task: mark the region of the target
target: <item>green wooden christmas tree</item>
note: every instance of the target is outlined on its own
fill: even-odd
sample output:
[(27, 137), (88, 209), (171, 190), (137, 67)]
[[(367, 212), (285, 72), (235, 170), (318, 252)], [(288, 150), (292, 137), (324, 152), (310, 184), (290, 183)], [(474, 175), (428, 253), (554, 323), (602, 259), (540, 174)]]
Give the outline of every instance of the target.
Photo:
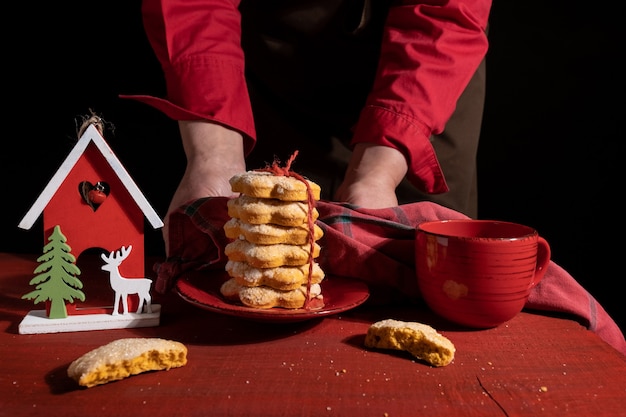
[(85, 301), (85, 294), (80, 290), (83, 286), (81, 281), (76, 277), (82, 273), (75, 263), (76, 259), (71, 253), (71, 247), (67, 244), (67, 240), (61, 231), (60, 225), (56, 225), (48, 239), (49, 243), (44, 246), (42, 255), (36, 259), (40, 264), (34, 271), (35, 277), (30, 281), (30, 285), (36, 285), (36, 289), (22, 296), (23, 299), (31, 299), (36, 304), (42, 301), (48, 301), (50, 305), (48, 317), (52, 319), (57, 318), (67, 318), (66, 302), (73, 303), (75, 298), (81, 301)]

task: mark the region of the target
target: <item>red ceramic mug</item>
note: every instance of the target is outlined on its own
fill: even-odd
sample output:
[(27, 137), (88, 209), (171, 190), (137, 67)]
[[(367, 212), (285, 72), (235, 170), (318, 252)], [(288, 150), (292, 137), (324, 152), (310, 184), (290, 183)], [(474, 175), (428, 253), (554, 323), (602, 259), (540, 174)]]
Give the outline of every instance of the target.
[(488, 328), (497, 326), (511, 319), (519, 313), (524, 306), (532, 288), (542, 279), (549, 264), (551, 252), (548, 242), (531, 227), (515, 223), (490, 220), (435, 220), (422, 223), (416, 229), (416, 271), (419, 288), (426, 303), (434, 312), (454, 323), (475, 328)]

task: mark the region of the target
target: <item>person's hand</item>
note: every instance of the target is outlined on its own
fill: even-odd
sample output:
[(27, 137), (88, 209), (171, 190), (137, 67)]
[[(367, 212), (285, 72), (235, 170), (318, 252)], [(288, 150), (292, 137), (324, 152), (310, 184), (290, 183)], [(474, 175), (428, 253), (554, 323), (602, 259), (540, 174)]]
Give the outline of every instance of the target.
[(186, 170), (174, 194), (164, 219), (163, 233), (166, 255), (169, 255), (169, 215), (182, 205), (196, 199), (206, 197), (228, 197), (235, 196), (230, 187), (229, 180), (234, 175), (245, 171), (245, 164), (242, 135), (234, 130), (228, 129), (220, 125), (203, 121), (180, 121), (179, 125), (183, 146), (187, 160)]
[(406, 174), (408, 166), (404, 156), (398, 151), (389, 147), (362, 143), (355, 146), (342, 183), (335, 194), (334, 199), (339, 202), (347, 202), (365, 208), (384, 208), (397, 206), (398, 202), (395, 190)]

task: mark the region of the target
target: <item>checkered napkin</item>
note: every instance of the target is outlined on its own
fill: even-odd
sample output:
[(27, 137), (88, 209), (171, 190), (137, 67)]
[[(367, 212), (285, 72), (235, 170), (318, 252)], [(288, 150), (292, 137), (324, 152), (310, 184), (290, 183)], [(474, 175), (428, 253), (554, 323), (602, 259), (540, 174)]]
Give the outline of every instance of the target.
[[(320, 214), (318, 223), (325, 232), (321, 242), (323, 249), (317, 260), (327, 275), (355, 278), (366, 282), (370, 286), (372, 302), (384, 302), (396, 298), (420, 298), (419, 291), (415, 277), (414, 248), (415, 227), (423, 221), (467, 218), (463, 214), (431, 202), (418, 202), (385, 209), (361, 209), (348, 205), (324, 201), (318, 201), (316, 206)], [(168, 292), (180, 276), (191, 271), (223, 270), (227, 260), (223, 250), (229, 241), (224, 234), (223, 225), (229, 218), (227, 211), (227, 198), (215, 197), (196, 200), (182, 206), (170, 216), (170, 255), (166, 260), (155, 265), (157, 276), (156, 291), (163, 293)], [(626, 355), (626, 344), (623, 333), (604, 309), (572, 276), (552, 261), (544, 277), (532, 291), (526, 304), (525, 309), (568, 314), (599, 336), (622, 353)]]

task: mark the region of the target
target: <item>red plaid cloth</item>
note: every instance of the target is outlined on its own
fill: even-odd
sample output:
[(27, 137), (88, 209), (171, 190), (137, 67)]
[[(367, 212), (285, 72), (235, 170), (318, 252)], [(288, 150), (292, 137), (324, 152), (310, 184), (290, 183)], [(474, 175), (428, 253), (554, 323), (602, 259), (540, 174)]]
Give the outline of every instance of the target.
[[(316, 206), (320, 214), (318, 223), (324, 231), (324, 236), (320, 242), (323, 248), (318, 261), (323, 270), (329, 275), (348, 277), (366, 281), (371, 289), (371, 299), (380, 302), (390, 301), (391, 297), (419, 298), (419, 291), (415, 277), (414, 260), (414, 242), (415, 228), (419, 223), (430, 220), (467, 218), (463, 214), (430, 202), (419, 202), (386, 209), (361, 209), (333, 202), (319, 201)], [(224, 234), (223, 225), (229, 219), (225, 197), (200, 199), (183, 206), (170, 216), (170, 256), (165, 261), (154, 265), (157, 276), (156, 290), (162, 293), (169, 291), (180, 276), (188, 271), (223, 270), (227, 259), (223, 251), (229, 241)], [(623, 334), (617, 325), (604, 309), (572, 276), (552, 261), (543, 279), (532, 291), (525, 307), (527, 309), (569, 314), (626, 356), (626, 342)]]

